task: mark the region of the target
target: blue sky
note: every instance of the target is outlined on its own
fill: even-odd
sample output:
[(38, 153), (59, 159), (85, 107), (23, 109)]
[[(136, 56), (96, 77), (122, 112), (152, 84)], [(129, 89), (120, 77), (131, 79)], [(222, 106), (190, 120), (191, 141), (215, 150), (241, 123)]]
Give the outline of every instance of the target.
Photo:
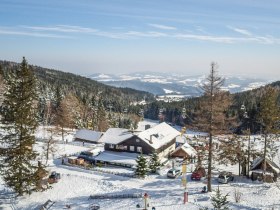
[(279, 69), (280, 65), (280, 3), (276, 0), (236, 0), (232, 1), (222, 0), (68, 0), (0, 0), (0, 59), (10, 60), (20, 62), (24, 55), (31, 64), (62, 70), (83, 75), (89, 75), (93, 73), (124, 73), (144, 71), (173, 72), (189, 75), (205, 74), (209, 72), (211, 61), (218, 62), (220, 74), (229, 75), (247, 75), (251, 77), (260, 77), (272, 79), (280, 79)]

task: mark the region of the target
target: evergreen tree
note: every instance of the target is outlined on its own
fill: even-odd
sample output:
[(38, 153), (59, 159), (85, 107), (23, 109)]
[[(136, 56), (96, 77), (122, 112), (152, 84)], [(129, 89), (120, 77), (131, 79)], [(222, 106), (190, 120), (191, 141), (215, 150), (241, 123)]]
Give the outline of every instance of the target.
[(216, 189), (216, 194), (212, 197), (211, 198), (211, 202), (214, 207), (215, 210), (229, 210), (229, 207), (228, 209), (227, 204), (230, 202), (227, 200), (228, 194), (224, 195), (222, 195), (219, 189), (219, 186), (217, 190)]
[(151, 159), (149, 167), (152, 173), (155, 173), (157, 169), (161, 164), (160, 163), (159, 158), (157, 153), (153, 153)]
[(0, 168), (2, 177), (7, 185), (13, 189), (20, 195), (31, 192), (36, 187), (37, 179), (36, 173), (37, 167), (34, 163), (38, 154), (33, 150), (33, 146), (35, 143), (35, 138), (34, 133), (37, 126), (37, 118), (36, 120), (37, 110), (35, 101), (36, 99), (36, 82), (33, 73), (29, 68), (27, 62), (24, 57), (19, 69), (10, 72), (9, 76), (6, 81), (7, 89), (4, 95), (5, 97), (3, 104), (2, 117), (1, 121), (2, 123), (2, 128), (5, 132), (1, 139), (1, 143), (5, 146), (0, 158), (1, 164)]
[(148, 171), (148, 166), (147, 161), (143, 155), (142, 154), (138, 156), (136, 161), (137, 163), (137, 167), (135, 173), (136, 176), (142, 178), (144, 178), (146, 175)]

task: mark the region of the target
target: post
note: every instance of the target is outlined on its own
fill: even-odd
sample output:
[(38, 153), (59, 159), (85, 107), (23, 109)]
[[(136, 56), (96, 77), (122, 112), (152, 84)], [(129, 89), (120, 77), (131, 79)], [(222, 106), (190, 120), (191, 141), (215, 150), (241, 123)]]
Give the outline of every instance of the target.
[(143, 197), (144, 197), (144, 210), (147, 210), (148, 204), (147, 199), (148, 201), (148, 195), (146, 192)]
[(248, 164), (247, 162), (248, 166), (248, 170), (247, 173), (248, 179), (250, 176), (250, 145), (251, 147), (250, 142), (250, 127), (248, 130), (249, 134), (248, 132), (248, 139), (249, 137), (248, 142)]
[(187, 188), (185, 188), (184, 195), (184, 203), (185, 205), (188, 201), (188, 193)]
[(188, 201), (188, 197), (187, 184), (186, 174), (187, 172), (187, 160), (185, 159), (182, 164), (182, 182), (184, 189), (184, 203), (185, 205)]

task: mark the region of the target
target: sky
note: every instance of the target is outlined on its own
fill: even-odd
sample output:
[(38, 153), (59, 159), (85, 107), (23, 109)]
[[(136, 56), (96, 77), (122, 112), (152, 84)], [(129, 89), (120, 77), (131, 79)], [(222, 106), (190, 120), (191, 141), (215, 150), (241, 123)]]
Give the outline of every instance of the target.
[(23, 55), (30, 64), (37, 65), (82, 75), (89, 75), (94, 73), (117, 74), (146, 71), (159, 72), (171, 72), (189, 75), (207, 74), (210, 69), (210, 62), (218, 63), (220, 74), (225, 75), (245, 76), (278, 80), (280, 79), (279, 69), (280, 65), (280, 5), (278, 0), (236, 0), (232, 1), (222, 0), (58, 0), (0, 0), (0, 60), (5, 60), (21, 62)]

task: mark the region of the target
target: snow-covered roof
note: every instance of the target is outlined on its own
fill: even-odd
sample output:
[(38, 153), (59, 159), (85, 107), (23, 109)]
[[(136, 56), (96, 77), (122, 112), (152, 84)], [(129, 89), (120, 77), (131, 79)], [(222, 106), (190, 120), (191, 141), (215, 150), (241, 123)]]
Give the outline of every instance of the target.
[(109, 128), (103, 135), (100, 139), (99, 142), (101, 143), (114, 144), (118, 144), (132, 137), (133, 135), (128, 129), (118, 128)]
[(187, 143), (186, 143), (182, 145), (178, 147), (177, 147), (173, 153), (175, 153), (177, 151), (181, 149), (187, 154), (190, 156), (194, 156), (193, 157), (197, 155), (197, 151), (191, 146)]
[(185, 135), (179, 135), (181, 136), (177, 136), (176, 139), (176, 143), (178, 143), (182, 144), (186, 143), (187, 139), (187, 136)]
[[(273, 162), (266, 158), (266, 163), (270, 165), (270, 166), (276, 173), (280, 173), (280, 169), (279, 166), (278, 166)], [(264, 159), (263, 157), (259, 157), (253, 161), (251, 168), (251, 170), (255, 170), (255, 169)]]
[(119, 152), (103, 151), (105, 152), (100, 153), (99, 155), (95, 157), (95, 160), (101, 161), (105, 161), (113, 163), (127, 164), (130, 165), (136, 165), (136, 161), (137, 157), (139, 154), (135, 153)]
[(80, 129), (82, 130), (78, 130), (75, 135), (75, 138), (81, 139), (94, 142), (98, 142), (98, 141), (100, 138), (102, 134), (101, 132), (93, 131), (94, 130)]
[[(139, 133), (137, 136), (148, 144), (155, 149), (157, 149), (164, 145), (168, 143), (173, 139), (180, 135), (180, 132), (175, 129), (166, 123), (164, 122), (153, 127)], [(152, 140), (152, 144), (150, 141), (150, 138)]]
[(137, 131), (135, 132), (141, 132), (145, 130), (147, 126), (150, 126), (150, 128), (155, 126), (159, 124), (158, 121), (146, 119), (143, 119), (145, 120), (139, 122), (138, 125), (137, 129), (133, 132)]

